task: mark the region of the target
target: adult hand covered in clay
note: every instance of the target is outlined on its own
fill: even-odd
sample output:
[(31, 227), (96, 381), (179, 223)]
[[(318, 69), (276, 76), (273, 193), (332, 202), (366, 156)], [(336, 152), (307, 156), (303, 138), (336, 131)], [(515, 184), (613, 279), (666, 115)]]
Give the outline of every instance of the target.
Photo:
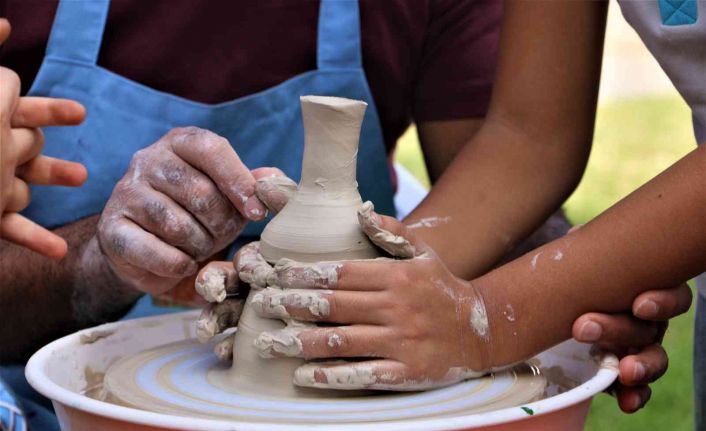
[(260, 220), (266, 216), (266, 208), (254, 194), (255, 177), (244, 165), (227, 140), (208, 131), (192, 127), (172, 130), (155, 143), (135, 154), (125, 175), (117, 184), (100, 217), (97, 234), (100, 250), (117, 276), (131, 286), (146, 293), (159, 294), (173, 287), (181, 280), (197, 272), (197, 265), (232, 242), (242, 230), (248, 220)]
[[(27, 207), (30, 201), (30, 192), (28, 184), (77, 186), (83, 183), (87, 176), (85, 168), (80, 164), (44, 156), (40, 154), (44, 144), (44, 137), (39, 127), (80, 124), (85, 116), (85, 110), (79, 103), (69, 100), (38, 97), (20, 97), (20, 80), (17, 74), (9, 69), (0, 67), (0, 237), (26, 247), (53, 258), (61, 258), (67, 252), (67, 244), (62, 238), (16, 213)], [(0, 45), (9, 35), (10, 27), (6, 20), (0, 18)]]
[[(387, 258), (365, 261), (325, 262), (306, 264), (284, 259), (272, 268), (258, 253), (258, 243), (252, 243), (240, 250), (233, 263), (240, 279), (264, 289), (253, 298), (252, 306), (261, 316), (297, 322), (325, 322), (342, 325), (325, 327), (293, 324), (280, 331), (262, 333), (255, 343), (264, 358), (287, 356), (305, 358), (371, 358), (366, 361), (305, 364), (295, 372), (294, 383), (301, 386), (340, 389), (420, 390), (448, 385), (481, 374), (484, 367), (487, 327), (483, 302), (470, 283), (453, 276), (431, 250), (403, 225), (394, 219), (373, 213), (371, 204), (365, 203), (359, 212), (359, 223), (371, 241), (397, 259)], [(220, 331), (232, 323), (227, 314), (220, 320), (216, 312), (210, 317)], [(213, 268), (223, 269), (223, 263), (213, 263)]]
[[(245, 285), (256, 284), (259, 279), (265, 280), (272, 269), (260, 255), (258, 242), (253, 242), (241, 248), (234, 258), (234, 262), (211, 262), (200, 271), (195, 282), (196, 291), (211, 304), (205, 308), (197, 323), (197, 335), (200, 340), (205, 342), (231, 328), (237, 326), (243, 307), (244, 295), (239, 284), (241, 277)], [(296, 191), (298, 185), (277, 168), (259, 168), (252, 172), (256, 179), (255, 188), (256, 195), (273, 214), (279, 212)], [(218, 342), (214, 350), (221, 360), (232, 360), (234, 336), (228, 335)], [(239, 270), (242, 277), (237, 276)], [(265, 288), (265, 282), (260, 286)]]

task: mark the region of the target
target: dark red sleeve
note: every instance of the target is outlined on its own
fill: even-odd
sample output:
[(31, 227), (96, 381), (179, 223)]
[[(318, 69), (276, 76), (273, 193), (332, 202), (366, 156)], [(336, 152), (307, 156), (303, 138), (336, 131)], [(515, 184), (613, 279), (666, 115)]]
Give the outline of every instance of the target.
[(437, 0), (430, 3), (430, 19), (414, 90), (415, 94), (413, 112), (415, 121), (451, 120), (464, 118), (483, 117), (486, 113), (490, 99), (495, 72), (502, 5), (501, 0)]
[(22, 88), (21, 94), (26, 95), (39, 69), (45, 54), (46, 45), (59, 0), (0, 0), (0, 16), (8, 19), (12, 27), (12, 32), (9, 38), (0, 48), (0, 65), (14, 71), (20, 76)]

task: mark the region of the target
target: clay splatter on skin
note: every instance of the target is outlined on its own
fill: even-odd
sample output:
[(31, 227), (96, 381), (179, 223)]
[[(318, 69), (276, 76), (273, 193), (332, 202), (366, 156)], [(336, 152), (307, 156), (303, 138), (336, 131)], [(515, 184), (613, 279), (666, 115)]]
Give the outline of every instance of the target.
[(98, 340), (106, 338), (114, 334), (115, 331), (111, 330), (96, 330), (89, 333), (83, 334), (80, 335), (80, 343), (83, 345), (88, 344), (92, 344), (98, 341)]
[(327, 342), (328, 346), (333, 348), (336, 347), (340, 347), (343, 343), (342, 337), (338, 334), (334, 333), (329, 336), (329, 337)]
[(358, 365), (341, 365), (334, 367), (322, 367), (314, 365), (305, 365), (298, 368), (295, 372), (293, 381), (295, 385), (309, 387), (313, 387), (339, 389), (355, 389), (363, 387), (369, 387), (378, 381), (371, 366), (362, 364)]
[(289, 326), (278, 331), (265, 332), (259, 335), (253, 342), (254, 346), (258, 351), (259, 356), (263, 358), (272, 358), (285, 356), (292, 357), (299, 355), (303, 349), (302, 343), (298, 335), (304, 328), (300, 327)]
[(448, 286), (443, 280), (431, 277), (430, 280), (434, 286), (438, 288), (446, 295), (450, 298), (455, 300), (457, 298), (456, 294), (453, 289)]
[(267, 283), (273, 272), (273, 269), (259, 252), (259, 245), (256, 241), (243, 247), (238, 255), (237, 268), (239, 279), (256, 287), (265, 288)]
[(436, 227), (440, 225), (447, 224), (451, 221), (451, 217), (447, 216), (441, 217), (434, 216), (430, 217), (423, 218), (416, 222), (411, 224), (407, 225), (407, 228), (411, 229), (428, 228), (432, 228)]
[(489, 337), (489, 326), (488, 319), (485, 307), (482, 300), (478, 300), (473, 303), (470, 313), (470, 325), (476, 334), (487, 341)]
[(475, 371), (465, 367), (452, 367), (440, 378), (435, 379), (426, 377), (419, 379), (399, 379), (392, 373), (387, 373), (370, 365), (364, 364), (353, 364), (347, 365), (343, 360), (340, 365), (329, 367), (323, 367), (313, 364), (308, 364), (298, 368), (295, 372), (294, 381), (295, 385), (307, 387), (341, 389), (351, 389), (366, 388), (380, 390), (393, 390), (397, 391), (412, 390), (426, 390), (446, 385), (450, 382), (455, 382), (481, 376), (485, 373)]
[(537, 266), (537, 262), (539, 257), (542, 253), (543, 252), (537, 252), (532, 258), (530, 263), (531, 265), (532, 270), (535, 270)]
[(342, 264), (338, 262), (302, 263), (289, 259), (280, 259), (274, 268), (274, 271), (268, 279), (268, 285), (272, 285), (284, 288), (294, 289), (299, 288), (310, 288), (325, 289), (334, 287), (337, 283)]
[(329, 291), (291, 290), (284, 290), (268, 288), (254, 294), (250, 305), (259, 313), (267, 317), (277, 317), (282, 319), (286, 319), (291, 317), (286, 307), (292, 307), (298, 309), (307, 309), (314, 317), (323, 317), (328, 316), (330, 309), (329, 300), (323, 295), (333, 293)]
[(513, 322), (516, 320), (515, 316), (514, 309), (511, 304), (506, 304), (505, 311), (504, 309), (503, 314), (508, 321)]
[(563, 257), (563, 252), (560, 250), (558, 250), (553, 254), (552, 259), (556, 261), (560, 261)]

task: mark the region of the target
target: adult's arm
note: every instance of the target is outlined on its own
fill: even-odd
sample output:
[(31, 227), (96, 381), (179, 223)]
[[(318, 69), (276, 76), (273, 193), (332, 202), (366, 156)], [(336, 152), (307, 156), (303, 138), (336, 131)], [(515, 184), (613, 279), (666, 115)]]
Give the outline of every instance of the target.
[[(557, 210), (578, 184), (586, 164), (592, 140), (607, 6), (606, 2), (541, 2), (509, 1), (505, 4), (497, 80), (488, 114), (477, 133), (467, 133), (472, 126), (463, 121), (421, 123), (419, 133), (432, 180), (438, 178), (429, 196), (408, 218), (409, 223), (430, 217), (449, 217), (447, 223), (439, 224), (433, 229), (418, 229), (418, 235), (435, 249), (454, 274), (466, 278), (480, 275), (491, 267), (511, 248), (535, 229), (553, 212)], [(474, 135), (462, 147), (449, 167), (442, 173), (441, 167), (450, 160), (449, 153), (441, 142), (448, 138), (451, 147), (467, 135)]]
[(117, 319), (127, 312), (142, 293), (126, 284), (116, 277), (101, 254), (95, 237), (98, 216), (92, 216), (53, 231), (67, 240), (68, 252), (62, 261), (54, 261), (7, 241), (0, 241), (0, 284), (2, 291), (0, 297), (0, 318), (3, 323), (0, 327), (0, 363), (25, 361), (39, 346), (56, 338), (84, 327)]
[(255, 177), (270, 175), (270, 169), (264, 168), (251, 172), (242, 163), (228, 141), (210, 132), (195, 128), (173, 129), (155, 143), (135, 154), (125, 175), (116, 185), (100, 216), (92, 217), (58, 230), (58, 234), (66, 236), (70, 247), (69, 256), (60, 263), (41, 262), (26, 252), (6, 243), (0, 250), (0, 281), (3, 287), (0, 312), (10, 317), (11, 324), (0, 329), (0, 341), (7, 347), (0, 356), (0, 362), (23, 359), (44, 342), (76, 329), (117, 318), (143, 293), (162, 294), (195, 274), (199, 265), (221, 251), (239, 235), (248, 220), (264, 218), (264, 207), (254, 195)]

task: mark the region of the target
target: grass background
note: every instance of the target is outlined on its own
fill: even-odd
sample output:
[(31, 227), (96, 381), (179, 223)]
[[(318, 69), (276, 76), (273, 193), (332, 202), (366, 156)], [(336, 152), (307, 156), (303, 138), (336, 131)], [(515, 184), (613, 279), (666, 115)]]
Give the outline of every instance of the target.
[[(695, 147), (689, 109), (679, 97), (643, 97), (634, 99), (607, 102), (599, 106), (594, 143), (588, 167), (580, 185), (565, 205), (568, 216), (575, 223), (585, 223), (672, 164)], [(594, 401), (586, 427), (587, 431), (612, 430), (690, 430), (693, 426), (692, 382), (691, 378), (693, 322), (693, 306), (689, 313), (672, 320), (665, 339), (665, 345), (670, 357), (670, 366), (666, 375), (653, 385), (652, 399), (645, 408), (633, 415), (622, 414), (613, 398), (601, 394)], [(425, 184), (429, 184), (415, 129), (411, 127), (400, 140), (396, 156), (397, 160)]]

